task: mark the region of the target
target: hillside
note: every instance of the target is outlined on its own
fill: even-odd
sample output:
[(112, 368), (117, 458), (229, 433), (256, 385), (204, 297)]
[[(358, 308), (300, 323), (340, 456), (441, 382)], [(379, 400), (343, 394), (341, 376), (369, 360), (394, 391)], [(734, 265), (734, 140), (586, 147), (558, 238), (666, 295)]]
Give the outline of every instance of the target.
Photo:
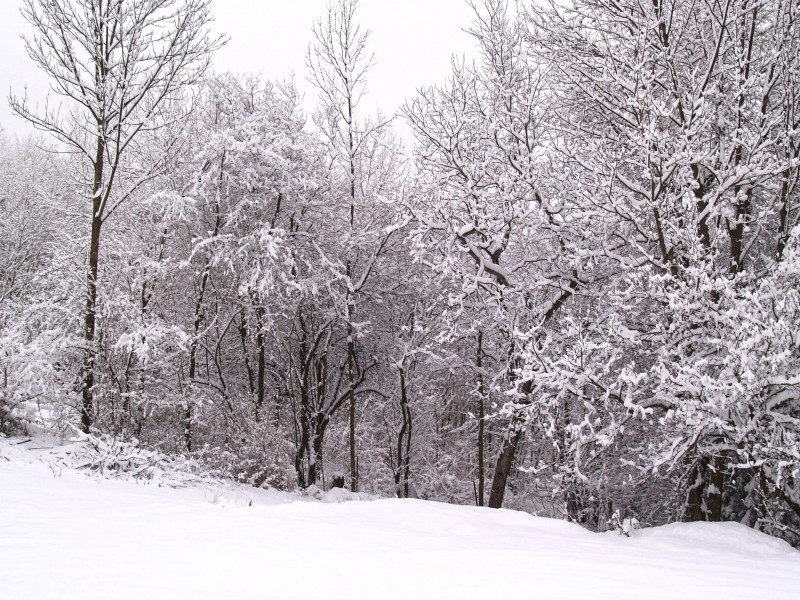
[(102, 478), (57, 465), (43, 443), (0, 437), (0, 596), (10, 599), (205, 599), (288, 598), (364, 599), (576, 598), (794, 599), (800, 586), (800, 553), (783, 542), (736, 524), (678, 524), (637, 531), (633, 537), (590, 533), (575, 525), (511, 511), (482, 509), (414, 500), (387, 499), (367, 502), (323, 502), (283, 493), (209, 481), (180, 488)]

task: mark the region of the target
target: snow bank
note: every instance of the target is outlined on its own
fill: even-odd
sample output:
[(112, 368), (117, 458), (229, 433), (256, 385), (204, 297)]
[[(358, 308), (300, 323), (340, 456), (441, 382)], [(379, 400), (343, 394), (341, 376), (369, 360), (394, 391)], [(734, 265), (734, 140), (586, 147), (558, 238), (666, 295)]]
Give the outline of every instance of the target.
[(12, 599), (177, 599), (383, 599), (560, 598), (617, 599), (702, 598), (794, 600), (800, 587), (800, 553), (782, 542), (735, 524), (678, 524), (638, 531), (631, 539), (611, 533), (593, 534), (571, 524), (511, 511), (461, 507), (417, 500), (346, 501), (342, 490), (324, 502), (271, 491), (209, 483), (177, 489), (139, 482), (102, 479), (46, 464), (33, 445), (0, 440), (0, 597)]

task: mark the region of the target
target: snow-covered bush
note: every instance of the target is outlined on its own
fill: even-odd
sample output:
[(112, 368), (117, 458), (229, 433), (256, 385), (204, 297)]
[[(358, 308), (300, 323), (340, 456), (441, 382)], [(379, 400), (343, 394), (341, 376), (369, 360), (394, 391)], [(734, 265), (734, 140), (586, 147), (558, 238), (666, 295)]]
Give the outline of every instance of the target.
[(197, 461), (181, 455), (167, 455), (157, 450), (143, 447), (137, 440), (125, 441), (103, 434), (84, 434), (75, 428), (73, 441), (52, 453), (55, 464), (74, 469), (89, 470), (103, 477), (150, 481), (163, 485), (179, 487), (194, 483), (208, 481), (212, 474), (207, 468)]
[(294, 491), (297, 487), (297, 479), (292, 459), (293, 447), (286, 439), (285, 432), (269, 421), (256, 421), (249, 420), (229, 426), (230, 431), (226, 442), (208, 444), (197, 452), (204, 462), (225, 477), (257, 487), (269, 487), (284, 491)]

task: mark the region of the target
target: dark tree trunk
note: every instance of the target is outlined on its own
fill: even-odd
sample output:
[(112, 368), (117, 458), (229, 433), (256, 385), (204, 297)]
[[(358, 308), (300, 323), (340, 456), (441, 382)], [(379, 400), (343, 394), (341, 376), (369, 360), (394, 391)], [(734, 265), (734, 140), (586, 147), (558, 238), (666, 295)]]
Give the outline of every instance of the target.
[(328, 417), (320, 412), (315, 415), (315, 422), (314, 433), (312, 441), (313, 455), (313, 460), (309, 460), (308, 482), (319, 486), (322, 482), (322, 474), (324, 439), (325, 432), (329, 421)]
[(251, 398), (256, 398), (256, 389), (255, 378), (248, 353), (247, 342), (247, 328), (244, 313), (242, 313), (240, 322), (237, 326), (241, 342), (243, 357), (243, 362), (247, 376), (248, 388)]
[(722, 521), (723, 501), (723, 497), (726, 475), (726, 466), (724, 457), (718, 456), (712, 460), (709, 470), (708, 477), (708, 486), (706, 490), (706, 520), (716, 522)]
[[(348, 364), (349, 406), (349, 445), (351, 489), (354, 493), (358, 491), (358, 481), (355, 430), (355, 392), (354, 387), (355, 375), (354, 371), (355, 365), (355, 344), (352, 325), (355, 309), (351, 288), (348, 288), (347, 299), (348, 321), (347, 325), (348, 337), (347, 344)], [(348, 134), (350, 213), (349, 217), (350, 233), (352, 237), (354, 230), (356, 187), (356, 170), (355, 159), (356, 145), (353, 132), (354, 116), (354, 110), (353, 99), (349, 90), (347, 94)], [(348, 286), (352, 286), (352, 261), (348, 258), (346, 269)]]
[(305, 458), (308, 451), (311, 433), (311, 419), (309, 398), (307, 389), (301, 389), (300, 426), (300, 438), (295, 459), (295, 467), (298, 479), (298, 484), (301, 489), (313, 483), (313, 479), (309, 481), (306, 480), (304, 465)]
[(492, 484), (488, 505), (490, 508), (501, 508), (503, 504), (507, 481), (513, 465), (516, 451), (524, 436), (525, 431), (524, 424), (521, 419), (514, 418), (504, 439), (502, 448), (496, 464)]
[(203, 299), (209, 276), (209, 270), (210, 266), (207, 263), (202, 275), (194, 310), (193, 329), (193, 335), (189, 350), (189, 379), (190, 383), (189, 396), (186, 401), (186, 405), (184, 411), (184, 440), (187, 451), (191, 453), (193, 444), (192, 436), (192, 402), (191, 395), (194, 391), (194, 386), (196, 378), (198, 341), (200, 327), (204, 318), (203, 311)]
[(308, 355), (309, 349), (305, 321), (301, 308), (298, 312), (299, 340), (299, 355), (302, 366), (301, 375), (298, 382), (300, 389), (300, 438), (295, 459), (295, 467), (298, 479), (298, 484), (301, 489), (306, 487), (312, 482), (307, 482), (304, 467), (304, 460), (309, 447), (311, 431), (311, 416), (309, 381), (309, 359)]
[(684, 520), (691, 522), (704, 520), (703, 500), (704, 474), (704, 461), (698, 459), (693, 464), (690, 470), (687, 478), (688, 486), (684, 510)]
[[(351, 491), (355, 493), (358, 489), (357, 463), (356, 452), (355, 427), (355, 415), (356, 411), (355, 394), (355, 368), (356, 354), (354, 336), (354, 330), (352, 324), (354, 309), (352, 300), (348, 294), (347, 353), (348, 391), (349, 403), (349, 434), (348, 438), (350, 465)], [(347, 268), (348, 282), (351, 276), (351, 266), (348, 261)]]
[[(506, 486), (513, 464), (516, 451), (525, 434), (525, 419), (516, 413), (512, 419), (503, 442), (502, 448), (496, 464), (492, 484), (488, 506), (492, 508), (502, 508)], [(519, 392), (523, 397), (527, 397), (532, 391), (533, 385), (531, 381), (525, 381), (520, 385)]]
[(94, 163), (90, 244), (87, 271), (87, 292), (84, 319), (84, 339), (86, 347), (84, 357), (81, 390), (82, 397), (81, 410), (81, 428), (84, 433), (89, 433), (94, 419), (93, 407), (94, 403), (94, 375), (96, 351), (95, 346), (96, 324), (97, 284), (99, 268), (100, 237), (102, 222), (102, 206), (105, 142), (103, 136), (98, 136), (96, 144), (96, 155)]
[(781, 186), (780, 197), (779, 221), (778, 238), (776, 246), (776, 261), (782, 261), (790, 230), (789, 215), (789, 176), (787, 173)]
[(709, 521), (716, 522), (721, 521), (724, 503), (724, 492), (726, 476), (726, 462), (724, 456), (717, 456), (712, 459), (703, 457), (695, 460), (690, 469), (687, 478), (688, 487), (686, 497), (683, 519), (687, 521)]
[(478, 431), (477, 450), (478, 454), (477, 458), (478, 464), (478, 485), (476, 502), (478, 506), (484, 506), (485, 488), (485, 467), (484, 463), (485, 451), (485, 404), (484, 385), (482, 369), (483, 367), (483, 355), (482, 346), (483, 334), (479, 330), (477, 340), (476, 365), (478, 372)]
[(264, 317), (264, 308), (259, 306), (255, 309), (256, 319), (256, 342), (258, 351), (257, 372), (257, 393), (255, 409), (255, 418), (256, 422), (260, 422), (260, 414), (264, 403), (265, 395), (265, 346), (264, 325), (263, 321)]
[(401, 428), (397, 440), (397, 455), (398, 459), (395, 474), (396, 489), (399, 497), (408, 498), (409, 496), (410, 460), (410, 452), (412, 432), (412, 416), (408, 399), (405, 372), (402, 368), (399, 371), (400, 404), (402, 420)]
[[(194, 311), (193, 328), (193, 335), (190, 347), (189, 365), (190, 395), (187, 399), (184, 415), (184, 440), (187, 451), (191, 453), (193, 445), (193, 437), (192, 426), (193, 416), (191, 395), (194, 391), (196, 377), (198, 344), (200, 328), (205, 316), (203, 309), (204, 296), (210, 277), (211, 259), (207, 258), (204, 264), (196, 299)], [(212, 233), (213, 239), (220, 233), (222, 222), (221, 210), (218, 201), (214, 205), (215, 212), (214, 227)], [(218, 179), (219, 184), (221, 185), (226, 157), (224, 150), (220, 160), (220, 173)]]

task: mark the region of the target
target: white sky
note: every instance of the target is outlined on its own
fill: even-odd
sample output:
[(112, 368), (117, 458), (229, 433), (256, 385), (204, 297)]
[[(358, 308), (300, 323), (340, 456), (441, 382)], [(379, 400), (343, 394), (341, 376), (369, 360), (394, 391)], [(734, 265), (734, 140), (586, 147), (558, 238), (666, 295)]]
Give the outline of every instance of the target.
[[(365, 100), (364, 109), (380, 108), (385, 114), (392, 114), (421, 86), (441, 82), (449, 73), (451, 55), (473, 55), (473, 41), (464, 31), (472, 22), (472, 11), (465, 0), (361, 0), (357, 18), (363, 27), (372, 30), (370, 45), (377, 62), (368, 76), (369, 94)], [(311, 39), (311, 24), (324, 15), (327, 0), (212, 0), (212, 11), (217, 17), (212, 29), (229, 34), (230, 42), (214, 57), (215, 70), (259, 74), (266, 79), (284, 79), (294, 73), (299, 87), (306, 95), (306, 105), (309, 109), (316, 103), (316, 91), (306, 80), (305, 54)], [(20, 36), (32, 31), (18, 12), (23, 0), (0, 0), (0, 123), (9, 135), (25, 135), (33, 130), (10, 112), (7, 102), (8, 93), (22, 94), (27, 84), (29, 100), (42, 102), (47, 94), (47, 81), (28, 58)]]

